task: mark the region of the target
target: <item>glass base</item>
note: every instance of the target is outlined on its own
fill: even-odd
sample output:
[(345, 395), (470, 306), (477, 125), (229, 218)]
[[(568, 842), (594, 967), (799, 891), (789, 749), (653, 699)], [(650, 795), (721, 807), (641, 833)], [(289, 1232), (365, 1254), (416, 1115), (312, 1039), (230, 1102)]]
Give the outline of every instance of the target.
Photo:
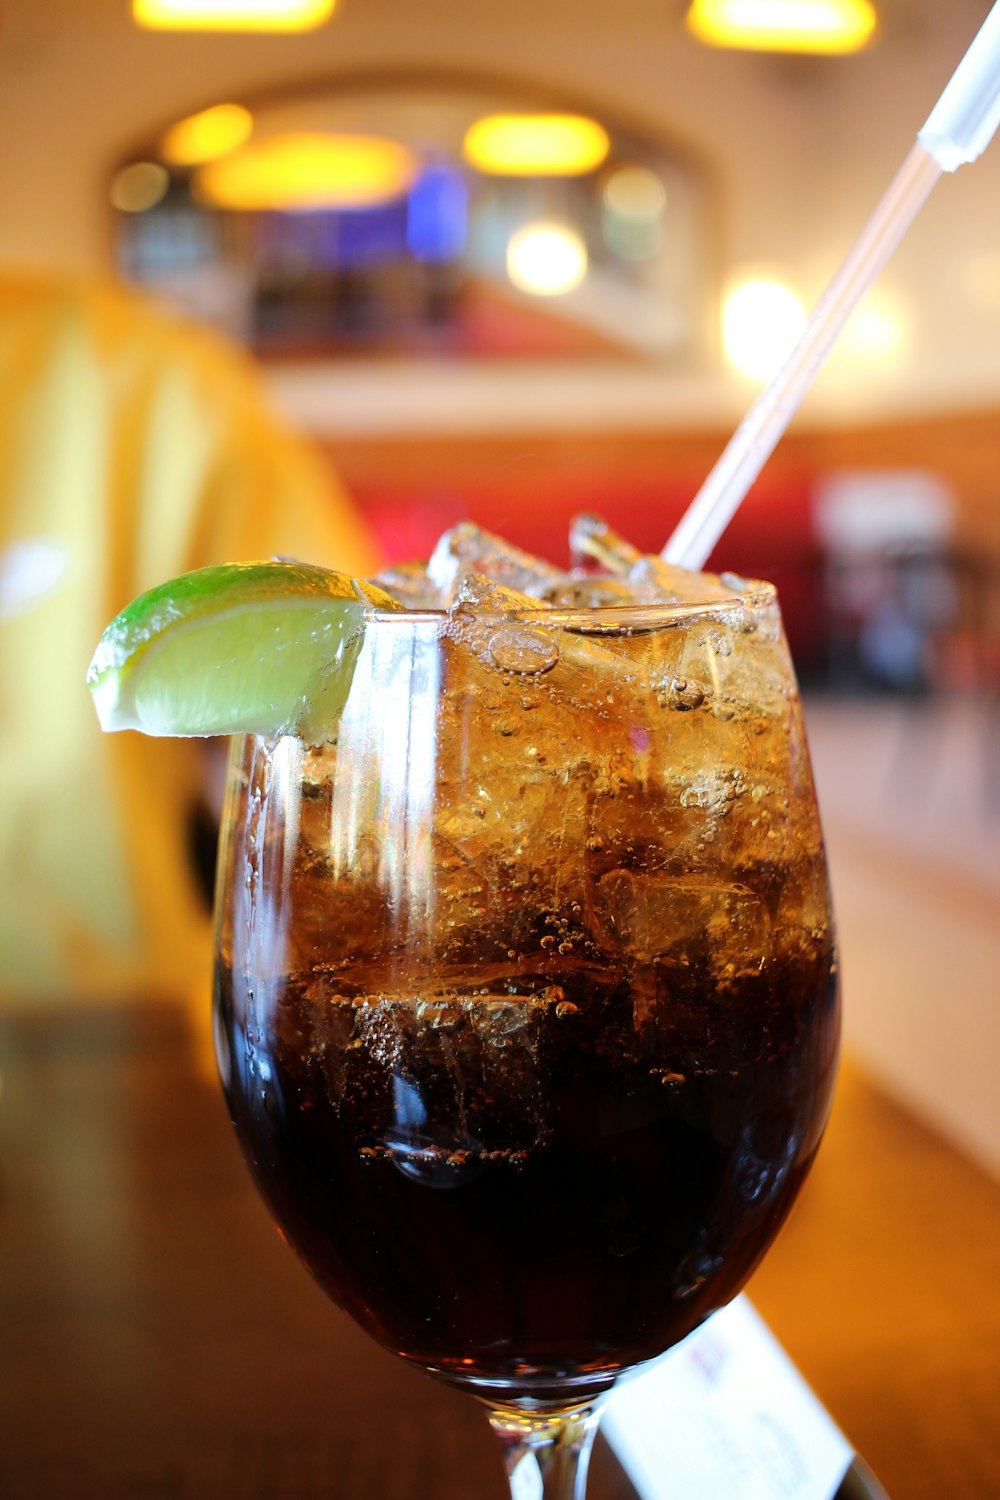
[(449, 1367), (432, 1366), (414, 1361), (415, 1366), (433, 1378), (475, 1397), (490, 1407), (520, 1413), (552, 1414), (576, 1409), (595, 1402), (608, 1393), (618, 1380), (631, 1371), (615, 1368), (564, 1374), (526, 1370), (512, 1371), (509, 1375), (477, 1373)]

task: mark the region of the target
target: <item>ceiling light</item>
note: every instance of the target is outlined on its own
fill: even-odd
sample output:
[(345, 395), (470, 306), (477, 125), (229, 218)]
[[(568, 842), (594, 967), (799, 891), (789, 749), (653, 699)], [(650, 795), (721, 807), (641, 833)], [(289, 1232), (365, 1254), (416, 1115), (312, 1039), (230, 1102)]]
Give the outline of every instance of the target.
[(216, 159), (227, 154), (244, 143), (252, 133), (253, 119), (248, 110), (237, 104), (219, 104), (176, 122), (164, 135), (159, 146), (160, 155), (171, 164), (179, 166), (192, 166)]
[(524, 227), (512, 236), (507, 249), (507, 269), (510, 280), (519, 290), (534, 295), (548, 296), (565, 294), (577, 288), (584, 281), (588, 266), (586, 246), (578, 233), (567, 226), (551, 223), (538, 223)]
[(770, 51), (829, 53), (845, 53), (858, 50), (870, 40), (876, 25), (875, 9), (869, 0), (692, 0), (686, 19), (688, 29), (700, 40), (715, 46)]
[(198, 169), (192, 186), (200, 201), (225, 209), (257, 211), (290, 211), (329, 208), (361, 208), (389, 201), (407, 191), (420, 165), (412, 154), (399, 143), (380, 137), (299, 132), (280, 135), (256, 145), (249, 145)]
[(140, 26), (151, 29), (183, 30), (296, 32), (310, 30), (324, 23), (333, 12), (335, 0), (133, 0), (132, 11), (134, 21)]
[(831, 354), (829, 369), (846, 371), (852, 365), (870, 371), (876, 364), (886, 367), (897, 367), (910, 351), (912, 340), (912, 319), (906, 304), (885, 286), (876, 286), (868, 291), (850, 316)]
[(466, 133), (463, 150), (466, 160), (480, 171), (492, 174), (528, 176), (547, 175), (581, 175), (595, 170), (606, 158), (610, 144), (607, 132), (593, 119), (572, 115), (541, 114), (537, 115), (496, 115), (484, 117), (473, 124)]
[(723, 345), (727, 358), (734, 367), (749, 378), (763, 382), (774, 375), (791, 352), (805, 325), (806, 317), (803, 305), (792, 289), (782, 282), (767, 276), (742, 281), (730, 291), (724, 302), (722, 318)]

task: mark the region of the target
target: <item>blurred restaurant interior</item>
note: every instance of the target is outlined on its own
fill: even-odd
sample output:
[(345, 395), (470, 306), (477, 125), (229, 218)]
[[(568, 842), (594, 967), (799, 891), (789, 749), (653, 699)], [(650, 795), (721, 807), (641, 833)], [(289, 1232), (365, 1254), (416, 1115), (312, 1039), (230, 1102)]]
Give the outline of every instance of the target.
[[(989, 6), (980, 0), (876, 0), (876, 32), (860, 50), (830, 55), (709, 45), (685, 25), (683, 0), (340, 0), (328, 21), (300, 34), (140, 27), (124, 0), (4, 0), (0, 7), (0, 285), (14, 278), (121, 282), (249, 352), (274, 411), (316, 451), (386, 564), (427, 555), (441, 531), (467, 518), (565, 566), (569, 520), (596, 511), (645, 551), (658, 551), (877, 202)], [(1000, 144), (944, 179), (849, 325), (709, 565), (777, 582), (803, 691), (839, 918), (848, 1064), (985, 1179), (1000, 1176), (1000, 204)], [(0, 527), (0, 634), (15, 624), (14, 549), (25, 537)], [(557, 117), (563, 128), (533, 142), (487, 128), (499, 119)], [(21, 751), (4, 751), (11, 805), (34, 750), (33, 725), (22, 725)], [(0, 985), (0, 1021), (61, 997)], [(939, 1476), (935, 1494), (987, 1494)], [(154, 547), (133, 590), (159, 581)], [(94, 641), (72, 642), (84, 666)], [(996, 1358), (981, 1377), (995, 1391)]]

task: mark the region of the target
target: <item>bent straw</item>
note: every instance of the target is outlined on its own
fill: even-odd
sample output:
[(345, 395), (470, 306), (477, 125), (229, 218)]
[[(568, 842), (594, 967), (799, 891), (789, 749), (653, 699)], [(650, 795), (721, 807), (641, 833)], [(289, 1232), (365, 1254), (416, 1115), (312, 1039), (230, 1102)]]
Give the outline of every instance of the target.
[(796, 346), (774, 379), (750, 409), (662, 551), (664, 561), (695, 569), (701, 569), (785, 430), (851, 312), (888, 260), (940, 176), (976, 159), (989, 143), (1000, 122), (1000, 2), (996, 2), (920, 132), (905, 161), (812, 314)]

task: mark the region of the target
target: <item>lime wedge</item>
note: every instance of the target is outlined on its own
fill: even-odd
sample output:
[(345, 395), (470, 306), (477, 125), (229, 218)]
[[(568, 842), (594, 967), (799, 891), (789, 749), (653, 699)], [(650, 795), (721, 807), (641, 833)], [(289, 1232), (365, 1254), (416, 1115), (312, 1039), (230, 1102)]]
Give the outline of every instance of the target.
[(330, 735), (347, 697), (361, 643), (365, 616), (374, 609), (400, 608), (380, 590), (325, 569), (294, 563), (269, 562), (206, 567), (160, 585), (131, 602), (106, 628), (92, 660), (86, 680), (103, 730), (136, 729), (153, 736), (204, 736), (243, 732), (267, 735), (295, 732), (314, 740)]

